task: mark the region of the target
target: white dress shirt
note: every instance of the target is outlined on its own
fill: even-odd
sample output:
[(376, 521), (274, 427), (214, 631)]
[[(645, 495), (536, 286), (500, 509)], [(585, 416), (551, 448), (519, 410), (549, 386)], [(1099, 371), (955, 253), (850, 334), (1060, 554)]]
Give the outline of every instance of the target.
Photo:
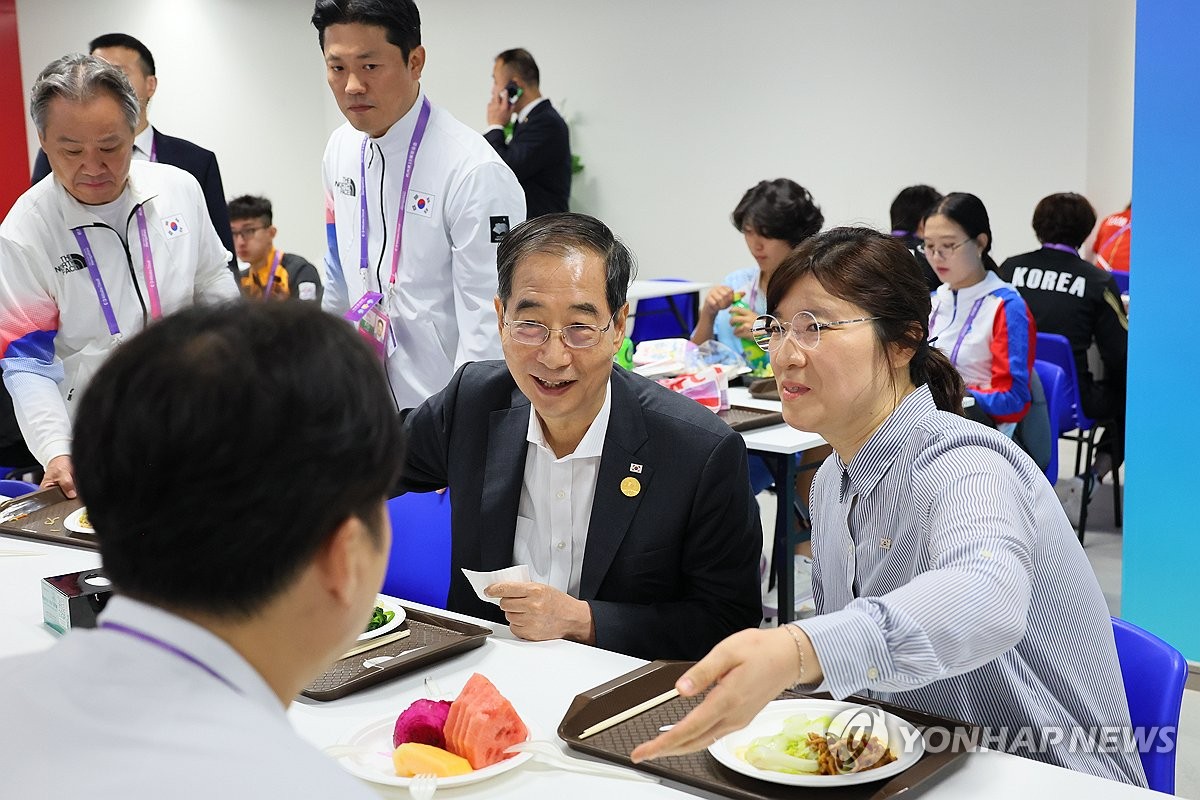
[(578, 597), (587, 536), (600, 463), (611, 412), (611, 385), (607, 385), (603, 405), (574, 452), (558, 459), (547, 443), (536, 413), (531, 405), (527, 437), (528, 445), (514, 541), (514, 564), (528, 564), (532, 581), (549, 585), (574, 597)]
[(210, 631), (161, 609), (117, 595), (100, 617), (102, 623), (121, 625), (160, 642), (154, 643), (113, 627), (72, 631), (50, 650), (0, 660), (0, 795), (16, 798), (49, 797), (123, 798), (127, 800), (306, 797), (368, 800), (376, 795), (293, 732), (283, 705), (256, 670), (239, 653)]
[(153, 141), (154, 129), (152, 125), (149, 125), (139, 134), (135, 136), (133, 144), (134, 146), (132, 157), (136, 160), (150, 161), (153, 147)]

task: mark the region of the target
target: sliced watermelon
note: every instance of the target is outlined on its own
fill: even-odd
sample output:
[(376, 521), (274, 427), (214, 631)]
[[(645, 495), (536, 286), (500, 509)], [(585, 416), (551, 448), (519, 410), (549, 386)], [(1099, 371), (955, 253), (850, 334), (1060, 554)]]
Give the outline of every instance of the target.
[(511, 704), (486, 677), (477, 673), (472, 675), (451, 707), (444, 730), (447, 750), (467, 759), (474, 770), (497, 763), (511, 756), (505, 749), (528, 738), (528, 729)]

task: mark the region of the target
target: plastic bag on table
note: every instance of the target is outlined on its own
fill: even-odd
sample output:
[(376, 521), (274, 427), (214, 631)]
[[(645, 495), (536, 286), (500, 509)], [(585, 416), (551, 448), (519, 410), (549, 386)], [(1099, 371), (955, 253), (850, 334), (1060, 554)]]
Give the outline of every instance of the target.
[(685, 338), (648, 340), (638, 343), (633, 354), (633, 371), (646, 377), (655, 378), (678, 375), (687, 372), (697, 346)]
[(664, 378), (657, 381), (663, 386), (693, 399), (716, 413), (729, 408), (728, 393), (728, 380), (734, 372), (730, 369), (718, 364), (697, 369), (673, 378)]

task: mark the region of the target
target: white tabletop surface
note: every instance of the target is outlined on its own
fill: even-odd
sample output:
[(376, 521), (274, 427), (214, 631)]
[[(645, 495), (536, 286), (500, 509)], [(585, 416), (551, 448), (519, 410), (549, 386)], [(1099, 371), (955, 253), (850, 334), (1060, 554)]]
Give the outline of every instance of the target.
[(704, 282), (678, 281), (673, 281), (653, 279), (633, 280), (628, 288), (627, 300), (632, 303), (638, 300), (702, 291), (707, 289), (713, 284)]
[[(563, 641), (532, 643), (515, 640), (504, 626), (490, 626), (497, 632), (482, 647), (396, 680), (327, 704), (301, 698), (287, 713), (299, 734), (319, 747), (337, 743), (349, 733), (378, 718), (398, 714), (413, 700), (424, 696), (423, 678), (431, 675), (445, 693), (455, 694), (474, 671), (484, 673), (512, 702), (537, 738), (558, 742), (556, 728), (575, 695), (642, 665), (639, 659)], [(1085, 798), (1102, 800), (1157, 796), (1144, 790), (1001, 753), (985, 752), (966, 755), (964, 764), (923, 794), (931, 800), (1037, 797)], [(40, 578), (99, 566), (98, 553), (0, 536), (0, 657), (48, 648), (57, 638), (41, 624)], [(683, 787), (637, 783), (562, 772), (531, 762), (487, 782), (436, 793), (438, 798), (586, 799), (619, 796), (624, 800), (648, 798), (682, 798), (695, 793)], [(407, 798), (406, 790), (372, 785), (385, 798)]]

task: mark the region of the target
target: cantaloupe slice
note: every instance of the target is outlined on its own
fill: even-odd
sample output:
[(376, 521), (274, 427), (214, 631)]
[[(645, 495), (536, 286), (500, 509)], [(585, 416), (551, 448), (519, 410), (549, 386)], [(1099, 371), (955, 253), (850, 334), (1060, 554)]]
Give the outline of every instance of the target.
[(396, 774), (401, 777), (411, 777), (418, 774), (431, 773), (439, 777), (448, 777), (465, 774), (473, 771), (470, 763), (464, 758), (434, 746), (410, 742), (401, 745), (394, 750), (393, 758)]

